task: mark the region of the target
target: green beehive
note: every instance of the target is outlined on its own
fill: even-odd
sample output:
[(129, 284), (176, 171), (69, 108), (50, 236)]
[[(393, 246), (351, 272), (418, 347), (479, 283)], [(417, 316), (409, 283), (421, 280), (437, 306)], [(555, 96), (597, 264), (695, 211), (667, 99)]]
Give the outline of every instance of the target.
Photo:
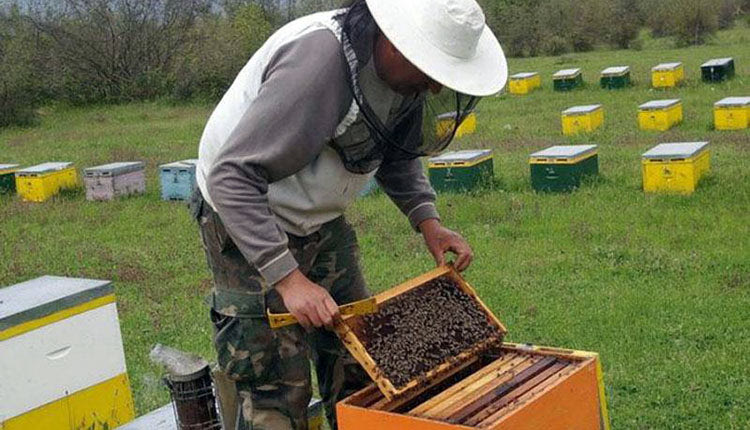
[(0, 194), (7, 193), (14, 193), (16, 188), (15, 185), (15, 173), (19, 166), (18, 164), (0, 164)]
[(567, 146), (554, 146), (530, 155), (530, 167), (532, 187), (537, 191), (560, 192), (567, 192), (579, 187), (584, 176), (598, 175), (598, 164), (597, 145), (571, 145)]
[(627, 87), (631, 85), (630, 70), (629, 66), (617, 66), (604, 69), (601, 73), (600, 84), (601, 87), (607, 89), (619, 89)]
[(713, 59), (701, 65), (701, 70), (702, 80), (706, 82), (719, 82), (733, 78), (735, 74), (735, 66), (733, 58), (720, 58), (718, 59)]
[(464, 150), (460, 151), (450, 152), (429, 159), (429, 176), (431, 184), (436, 191), (465, 191), (477, 188), (491, 181), (494, 175), (492, 154), (490, 150)]
[(580, 68), (574, 68), (572, 69), (564, 69), (557, 72), (553, 75), (554, 89), (556, 91), (568, 91), (583, 85), (583, 76)]

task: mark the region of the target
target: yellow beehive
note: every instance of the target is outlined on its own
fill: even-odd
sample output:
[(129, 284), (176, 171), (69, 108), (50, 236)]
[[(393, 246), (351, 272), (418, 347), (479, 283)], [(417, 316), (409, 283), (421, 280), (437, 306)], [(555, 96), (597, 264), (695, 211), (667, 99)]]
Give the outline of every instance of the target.
[(687, 194), (693, 193), (700, 180), (710, 169), (710, 156), (707, 142), (688, 142), (686, 143), (676, 143), (660, 144), (643, 154), (642, 158), (643, 178), (643, 187), (645, 192), (663, 192)]
[(666, 100), (654, 100), (639, 106), (638, 119), (639, 127), (643, 130), (649, 130), (666, 131), (683, 121), (683, 111), (681, 99), (668, 99)]
[[(444, 136), (452, 131), (454, 127), (456, 112), (447, 112), (449, 113), (442, 114), (437, 117), (436, 126), (436, 135), (442, 137)], [(465, 135), (472, 134), (476, 131), (477, 120), (475, 112), (470, 112), (460, 124), (455, 133), (455, 138), (459, 138)]]
[(679, 85), (684, 79), (684, 65), (680, 62), (674, 62), (670, 63), (662, 63), (652, 68), (652, 86), (655, 88), (670, 88)]
[(716, 130), (735, 130), (746, 129), (750, 124), (750, 97), (728, 97), (714, 104), (714, 121)]
[(525, 72), (523, 73), (519, 73), (511, 76), (509, 80), (509, 90), (511, 94), (522, 95), (526, 94), (541, 86), (541, 78), (538, 72)]
[(565, 110), (562, 114), (562, 124), (563, 134), (568, 135), (574, 135), (583, 132), (591, 132), (602, 126), (604, 119), (604, 114), (602, 105), (597, 104), (593, 105), (577, 106)]
[(77, 174), (73, 163), (67, 162), (50, 162), (24, 169), (16, 172), (16, 184), (17, 192), (25, 201), (42, 202), (47, 200), (58, 193), (62, 189), (69, 189), (77, 187)]

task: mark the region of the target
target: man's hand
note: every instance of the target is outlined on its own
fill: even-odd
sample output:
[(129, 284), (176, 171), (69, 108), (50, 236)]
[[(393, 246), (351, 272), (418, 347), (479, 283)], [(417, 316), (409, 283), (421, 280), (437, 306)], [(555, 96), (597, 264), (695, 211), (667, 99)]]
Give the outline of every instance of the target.
[(471, 248), (465, 239), (459, 234), (442, 226), (437, 219), (427, 219), (419, 224), (419, 228), (424, 238), (427, 248), (433, 256), (438, 266), (445, 264), (445, 253), (449, 251), (456, 254), (455, 267), (458, 271), (462, 271), (470, 266), (473, 255)]
[(276, 284), (275, 287), (281, 296), (286, 307), (305, 329), (309, 330), (313, 327), (318, 328), (324, 326), (329, 329), (333, 328), (334, 322), (340, 318), (338, 306), (328, 292), (323, 288), (312, 282), (297, 269)]

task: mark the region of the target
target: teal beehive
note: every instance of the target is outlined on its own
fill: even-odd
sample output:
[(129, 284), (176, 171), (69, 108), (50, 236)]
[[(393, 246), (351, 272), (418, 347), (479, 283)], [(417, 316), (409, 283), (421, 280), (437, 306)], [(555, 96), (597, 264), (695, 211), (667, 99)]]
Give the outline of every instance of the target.
[(162, 200), (188, 200), (196, 187), (196, 165), (198, 160), (194, 159), (189, 159), (162, 165), (160, 167), (161, 194)]

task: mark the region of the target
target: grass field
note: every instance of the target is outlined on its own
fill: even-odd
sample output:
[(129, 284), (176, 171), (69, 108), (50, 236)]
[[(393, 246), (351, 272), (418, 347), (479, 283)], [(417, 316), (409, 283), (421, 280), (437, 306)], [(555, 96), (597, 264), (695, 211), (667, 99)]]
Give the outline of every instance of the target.
[[(604, 51), (550, 58), (511, 59), (511, 72), (539, 71), (544, 80), (542, 89), (526, 97), (500, 96), (480, 103), (478, 133), (454, 144), (453, 148), (492, 148), (496, 182), (485, 190), (463, 195), (440, 195), (438, 203), (445, 224), (462, 232), (475, 248), (476, 260), (465, 276), (509, 329), (508, 341), (599, 351), (602, 355), (613, 429), (750, 429), (750, 131), (718, 132), (712, 129), (712, 103), (728, 95), (750, 96), (750, 28), (738, 28), (721, 34), (711, 45), (686, 49), (671, 49), (662, 41), (646, 41), (641, 51)], [(160, 202), (156, 165), (195, 156), (198, 139), (212, 106), (172, 106), (161, 102), (80, 109), (50, 106), (43, 110), (40, 127), (0, 130), (0, 161), (31, 165), (46, 161), (74, 161), (79, 168), (117, 160), (146, 160), (148, 187), (147, 195), (108, 203), (86, 202), (82, 191), (67, 193), (45, 204), (24, 204), (14, 196), (0, 196), (0, 284), (7, 285), (46, 274), (109, 279), (115, 282), (129, 371), (139, 414), (167, 402), (159, 371), (146, 358), (152, 344), (159, 342), (212, 357), (207, 311), (201, 300), (211, 285), (196, 229), (182, 203)], [(433, 265), (420, 240), (385, 196), (377, 195), (358, 200), (347, 214), (359, 232), (365, 276), (375, 292), (427, 271)], [(644, 195), (641, 190), (640, 154), (658, 142), (711, 140), (712, 172), (693, 196)], [(527, 154), (553, 144), (599, 143), (601, 179), (567, 195), (541, 195), (530, 191)], [(637, 105), (650, 99), (682, 97), (685, 111), (685, 123), (666, 133), (639, 132), (635, 118)], [(571, 138), (561, 136), (559, 113), (569, 106), (602, 102), (606, 117), (604, 127), (593, 134)], [(664, 61), (684, 61), (688, 82), (678, 90), (649, 90), (649, 67)], [(699, 65), (708, 58), (735, 56), (738, 77), (727, 83), (710, 85), (699, 82)], [(609, 92), (598, 88), (598, 72), (609, 65), (630, 65), (636, 84), (634, 88)], [(587, 88), (564, 94), (552, 92), (550, 76), (556, 69), (582, 66)]]

